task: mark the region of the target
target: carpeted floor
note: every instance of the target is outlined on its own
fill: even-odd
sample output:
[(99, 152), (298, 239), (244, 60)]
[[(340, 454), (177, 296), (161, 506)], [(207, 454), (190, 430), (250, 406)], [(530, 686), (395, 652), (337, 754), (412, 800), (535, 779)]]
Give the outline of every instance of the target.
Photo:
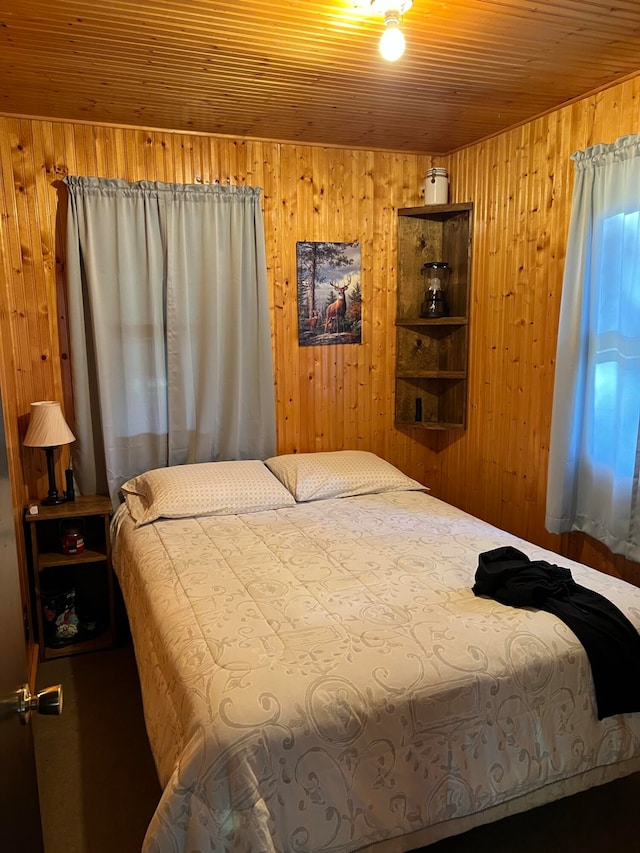
[[(161, 793), (145, 732), (135, 662), (130, 644), (118, 649), (64, 658), (39, 665), (38, 688), (55, 683), (63, 683), (64, 709), (62, 717), (33, 717), (46, 853), (139, 853), (146, 828)], [(430, 853), (592, 853), (638, 853), (640, 846), (640, 773), (618, 781), (443, 841), (428, 848)]]
[(61, 658), (39, 664), (38, 688), (61, 682), (64, 694), (63, 713), (58, 717), (33, 717), (45, 853), (140, 853), (143, 837), (161, 793), (145, 731), (135, 662), (131, 645), (117, 649)]

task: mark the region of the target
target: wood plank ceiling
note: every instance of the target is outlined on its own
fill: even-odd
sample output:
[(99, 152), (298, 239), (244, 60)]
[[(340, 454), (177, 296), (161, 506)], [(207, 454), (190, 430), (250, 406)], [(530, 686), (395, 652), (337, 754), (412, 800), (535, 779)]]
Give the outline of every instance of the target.
[(226, 134), (236, 136), (446, 154), (639, 71), (640, 65), (640, 3), (636, 0), (415, 0), (401, 21), (408, 48), (400, 61), (388, 64), (377, 52), (384, 19), (372, 10), (367, 0), (23, 0), (0, 0), (0, 111), (9, 114)]

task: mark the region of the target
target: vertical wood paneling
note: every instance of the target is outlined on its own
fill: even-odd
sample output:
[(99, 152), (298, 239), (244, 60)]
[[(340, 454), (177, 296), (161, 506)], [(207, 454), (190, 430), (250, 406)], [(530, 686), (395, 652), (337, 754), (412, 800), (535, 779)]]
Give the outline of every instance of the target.
[[(17, 343), (15, 339), (17, 313), (14, 300), (9, 300), (9, 293), (14, 291), (16, 262), (14, 242), (16, 235), (12, 224), (16, 219), (13, 185), (8, 181), (1, 181), (0, 186), (0, 381), (10, 476), (16, 505), (14, 509), (14, 522), (18, 536), (22, 536), (21, 507), (24, 491), (19, 443), (20, 433), (18, 414), (18, 386), (23, 378), (18, 374)], [(27, 577), (25, 550), (21, 548), (18, 557), (21, 597), (26, 607), (30, 599)], [(12, 159), (9, 133), (0, 137), (0, 157), (4, 163)]]
[[(610, 90), (437, 161), (450, 169), (451, 201), (474, 201), (473, 287), (470, 332), (469, 412), (467, 432), (443, 434), (394, 430), (393, 423), (395, 337), (396, 209), (420, 204), (424, 173), (433, 163), (429, 156), (228, 139), (176, 133), (0, 118), (2, 247), (0, 321), (4, 400), (10, 443), (12, 477), (17, 496), (40, 496), (46, 488), (43, 454), (21, 448), (31, 400), (60, 398), (71, 415), (64, 302), (58, 303), (64, 269), (65, 174), (186, 182), (244, 183), (263, 186), (279, 453), (355, 447), (374, 450), (432, 487), (434, 493), (497, 525), (618, 574), (633, 577), (633, 567), (577, 537), (551, 537), (543, 528), (549, 431), (557, 324), (573, 174), (569, 155), (578, 148), (639, 130), (639, 77)], [(296, 240), (360, 241), (362, 249), (363, 341), (361, 346), (297, 347)], [(65, 460), (58, 461), (60, 482)]]
[(639, 79), (634, 79), (447, 157), (453, 201), (474, 201), (474, 289), (471, 328), (470, 383), (470, 409), (467, 432), (442, 451), (442, 497), (501, 527), (571, 557), (638, 582), (638, 567), (611, 554), (582, 535), (553, 536), (544, 529), (548, 454), (558, 320), (573, 181), (572, 152), (598, 142), (608, 143), (623, 135), (640, 132)]

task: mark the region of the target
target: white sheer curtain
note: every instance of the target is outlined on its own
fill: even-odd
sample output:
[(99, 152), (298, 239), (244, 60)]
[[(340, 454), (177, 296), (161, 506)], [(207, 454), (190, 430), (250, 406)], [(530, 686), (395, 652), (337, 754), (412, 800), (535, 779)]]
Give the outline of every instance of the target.
[(560, 314), (549, 464), (546, 527), (552, 533), (580, 530), (605, 543), (611, 551), (640, 562), (640, 507), (639, 484), (640, 458), (640, 135), (623, 137), (611, 145), (596, 145), (572, 156), (577, 167)]
[(107, 491), (115, 501), (120, 485), (131, 476), (152, 468), (184, 463), (226, 459), (265, 458), (275, 453), (275, 410), (263, 219), (258, 188), (168, 184), (79, 177), (65, 178), (69, 194), (67, 237), (67, 276), (75, 421), (74, 467), (79, 489), (86, 494)]

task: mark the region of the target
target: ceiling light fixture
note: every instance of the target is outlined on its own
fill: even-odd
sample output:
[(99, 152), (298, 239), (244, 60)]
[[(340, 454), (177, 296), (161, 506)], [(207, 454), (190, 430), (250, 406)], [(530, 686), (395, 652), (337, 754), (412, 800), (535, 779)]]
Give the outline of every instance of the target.
[(406, 43), (404, 36), (399, 27), (401, 16), (412, 6), (412, 0), (371, 0), (371, 7), (377, 12), (384, 15), (385, 21), (385, 29), (380, 40), (379, 49), (383, 58), (391, 62), (398, 60), (404, 53)]

